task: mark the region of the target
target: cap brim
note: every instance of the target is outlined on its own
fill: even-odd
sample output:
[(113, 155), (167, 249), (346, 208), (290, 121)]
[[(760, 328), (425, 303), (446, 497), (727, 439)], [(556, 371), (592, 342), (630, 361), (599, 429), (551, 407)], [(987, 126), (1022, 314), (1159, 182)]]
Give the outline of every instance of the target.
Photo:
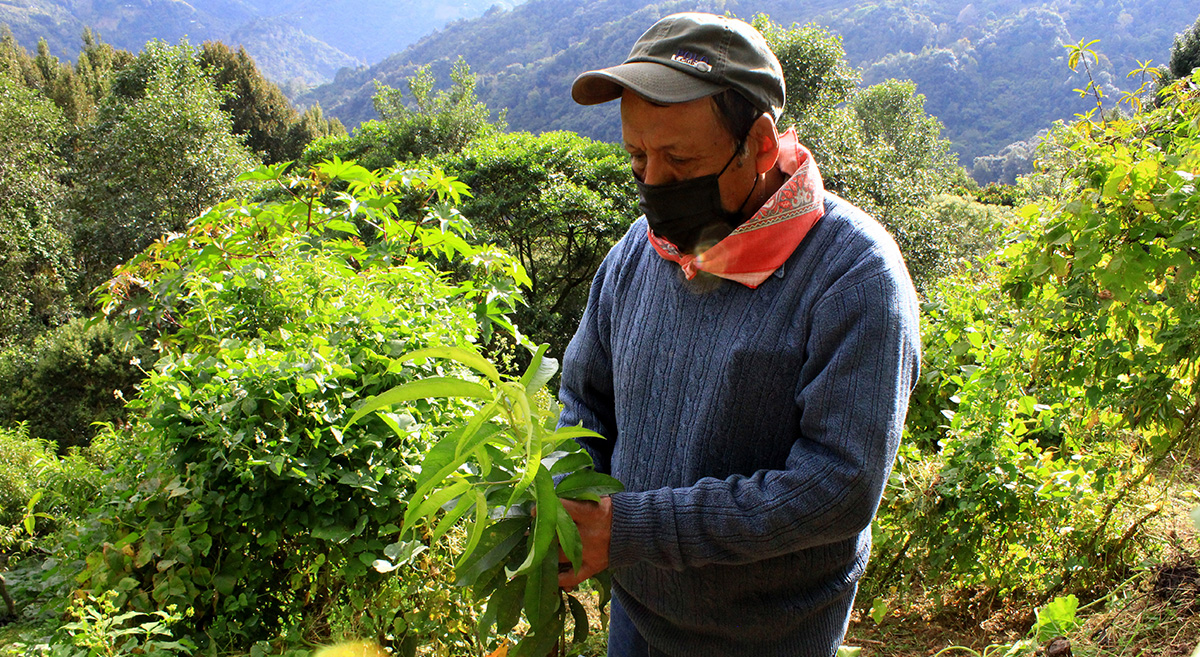
[(686, 102), (713, 95), (726, 89), (665, 65), (652, 62), (630, 62), (605, 69), (586, 72), (577, 77), (572, 86), (572, 98), (581, 105), (594, 105), (610, 101), (620, 97), (624, 89), (628, 88), (646, 99), (657, 103), (670, 104)]

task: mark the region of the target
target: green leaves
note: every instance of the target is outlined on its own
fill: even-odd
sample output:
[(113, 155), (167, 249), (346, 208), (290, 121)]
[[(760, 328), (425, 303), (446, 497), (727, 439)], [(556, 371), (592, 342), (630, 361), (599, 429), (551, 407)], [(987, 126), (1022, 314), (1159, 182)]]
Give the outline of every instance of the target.
[[(457, 584), (474, 588), (490, 598), (477, 630), (480, 641), (486, 643), (491, 632), (508, 633), (522, 611), (533, 631), (518, 643), (514, 653), (542, 657), (560, 636), (569, 609), (576, 624), (574, 636), (580, 641), (587, 635), (586, 616), (575, 599), (565, 603), (558, 587), (559, 547), (576, 569), (582, 564), (583, 548), (577, 526), (560, 503), (560, 497), (592, 500), (622, 490), (616, 479), (591, 471), (592, 460), (573, 438), (597, 434), (578, 427), (550, 430), (557, 417), (557, 407), (547, 403), (540, 389), (557, 370), (557, 362), (545, 356), (547, 346), (536, 348), (531, 364), (518, 380), (504, 376), (478, 355), (458, 348), (432, 347), (400, 356), (389, 369), (431, 358), (443, 358), (469, 367), (485, 376), (483, 383), (448, 377), (434, 377), (404, 384), (363, 402), (353, 420), (398, 401), (414, 401), (418, 393), (468, 396), (487, 403), (467, 419), (448, 428), (449, 432), (425, 453), (403, 523), (413, 533), (444, 509), (430, 536), (435, 542), (474, 510), (472, 522), (456, 568)], [(565, 475), (556, 487), (553, 476)]]
[(1037, 610), (1036, 621), (1031, 631), (1034, 637), (1038, 643), (1043, 643), (1059, 636), (1066, 636), (1081, 624), (1076, 615), (1079, 605), (1079, 600), (1074, 594), (1063, 597), (1059, 597)]

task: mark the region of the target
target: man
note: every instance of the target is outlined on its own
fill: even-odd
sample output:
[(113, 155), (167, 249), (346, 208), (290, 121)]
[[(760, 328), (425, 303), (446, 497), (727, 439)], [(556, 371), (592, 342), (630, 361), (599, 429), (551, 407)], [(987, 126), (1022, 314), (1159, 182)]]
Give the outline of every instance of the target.
[(622, 133), (645, 213), (608, 255), (596, 274), (583, 320), (564, 357), (561, 425), (584, 425), (606, 438), (582, 441), (599, 469), (620, 479), (627, 490), (596, 503), (565, 503), (580, 529), (585, 548), (581, 571), (563, 573), (559, 584), (570, 588), (600, 570), (612, 568), (613, 592), (609, 655), (829, 656), (837, 652), (870, 547), (870, 526), (895, 455), (909, 396), (920, 366), (916, 296), (895, 243), (874, 220), (822, 188), (815, 163), (791, 130), (781, 136), (775, 128), (785, 97), (781, 67), (760, 34), (741, 20), (690, 12), (663, 18), (638, 40), (625, 64), (580, 75), (572, 87), (573, 99), (585, 105), (620, 99)]

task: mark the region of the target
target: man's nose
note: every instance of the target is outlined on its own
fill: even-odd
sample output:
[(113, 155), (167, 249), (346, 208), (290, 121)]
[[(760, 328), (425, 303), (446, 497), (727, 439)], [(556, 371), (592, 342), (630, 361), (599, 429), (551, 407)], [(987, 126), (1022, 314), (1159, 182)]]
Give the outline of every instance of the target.
[(651, 157), (647, 157), (645, 167), (643, 171), (643, 183), (650, 185), (659, 185), (674, 182), (674, 175), (665, 164), (662, 158)]

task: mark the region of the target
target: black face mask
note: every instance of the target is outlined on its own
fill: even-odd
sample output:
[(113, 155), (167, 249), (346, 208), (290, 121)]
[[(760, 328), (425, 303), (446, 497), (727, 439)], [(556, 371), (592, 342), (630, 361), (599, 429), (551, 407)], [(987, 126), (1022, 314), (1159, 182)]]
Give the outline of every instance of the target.
[(733, 155), (720, 172), (676, 182), (659, 185), (647, 185), (635, 172), (634, 176), (639, 193), (639, 209), (645, 214), (651, 230), (677, 247), (681, 253), (693, 253), (698, 245), (710, 246), (727, 236), (744, 221), (741, 215), (742, 209), (754, 191), (754, 186), (737, 211), (729, 212), (722, 207), (718, 180), (741, 151), (743, 144), (739, 142)]

